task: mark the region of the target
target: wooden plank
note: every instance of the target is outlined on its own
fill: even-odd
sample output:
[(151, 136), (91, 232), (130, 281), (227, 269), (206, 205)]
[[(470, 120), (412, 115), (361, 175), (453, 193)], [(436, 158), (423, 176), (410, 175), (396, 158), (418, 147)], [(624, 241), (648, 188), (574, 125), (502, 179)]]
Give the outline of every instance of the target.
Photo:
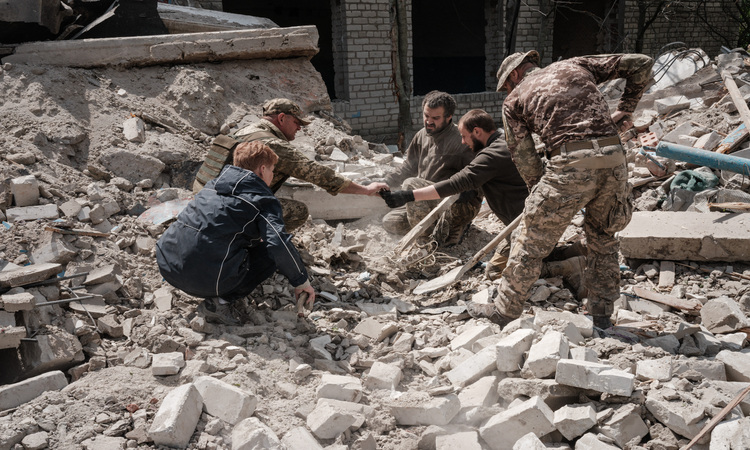
[(661, 290), (669, 290), (674, 286), (675, 282), (675, 263), (672, 261), (661, 261), (660, 264), (659, 280), (658, 287)]
[(451, 206), (458, 199), (459, 195), (457, 194), (444, 199), (409, 232), (398, 242), (394, 249), (396, 256), (411, 246), (417, 238), (423, 234), (427, 228), (435, 222), (440, 214)]
[(651, 291), (638, 287), (633, 287), (634, 294), (644, 299), (667, 305), (674, 308), (690, 312), (699, 312), (702, 306), (699, 302), (682, 299), (672, 296)]
[(688, 450), (697, 443), (728, 415), (736, 406), (740, 404), (745, 397), (750, 393), (750, 385), (744, 389), (728, 404), (719, 412), (719, 414), (712, 418), (704, 427), (682, 450)]
[(722, 77), (725, 85), (745, 125), (747, 130), (750, 130), (750, 110), (734, 80), (733, 75), (726, 71), (722, 71)]
[(718, 153), (727, 154), (732, 152), (750, 136), (748, 129), (744, 123), (743, 123), (724, 138), (714, 151)]

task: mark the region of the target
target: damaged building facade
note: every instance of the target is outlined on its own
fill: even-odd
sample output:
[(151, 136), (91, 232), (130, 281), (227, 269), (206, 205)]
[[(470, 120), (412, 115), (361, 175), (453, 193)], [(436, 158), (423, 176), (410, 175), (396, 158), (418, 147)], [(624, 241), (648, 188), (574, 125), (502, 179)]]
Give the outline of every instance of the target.
[[(326, 83), (335, 113), (349, 122), (355, 132), (370, 140), (392, 140), (399, 130), (399, 112), (407, 101), (413, 126), (421, 124), (421, 97), (434, 88), (455, 94), (458, 115), (472, 108), (482, 108), (499, 118), (503, 95), (495, 92), (496, 82), (495, 74), (504, 55), (533, 48), (539, 51), (545, 64), (563, 58), (587, 54), (641, 51), (654, 57), (672, 43), (683, 42), (690, 48), (701, 48), (709, 54), (717, 54), (722, 46), (735, 42), (739, 27), (720, 1), (672, 1), (660, 14), (655, 14), (653, 2), (620, 0), (567, 2), (545, 0), (515, 1), (511, 0), (431, 1), (417, 0), (401, 2), (390, 0), (292, 0), (281, 8), (272, 4), (234, 0), (174, 0), (170, 3), (269, 18), (282, 27), (314, 24), (320, 32), (320, 52), (312, 61)], [(408, 67), (407, 71), (398, 71), (399, 66)]]

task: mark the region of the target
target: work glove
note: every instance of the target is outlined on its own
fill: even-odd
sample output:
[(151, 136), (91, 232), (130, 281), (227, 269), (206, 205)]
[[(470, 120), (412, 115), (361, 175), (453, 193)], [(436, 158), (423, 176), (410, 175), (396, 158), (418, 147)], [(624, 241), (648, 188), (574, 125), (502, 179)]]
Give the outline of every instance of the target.
[(404, 190), (402, 191), (381, 191), (380, 194), (390, 208), (397, 208), (415, 200), (414, 196), (413, 191), (409, 190)]

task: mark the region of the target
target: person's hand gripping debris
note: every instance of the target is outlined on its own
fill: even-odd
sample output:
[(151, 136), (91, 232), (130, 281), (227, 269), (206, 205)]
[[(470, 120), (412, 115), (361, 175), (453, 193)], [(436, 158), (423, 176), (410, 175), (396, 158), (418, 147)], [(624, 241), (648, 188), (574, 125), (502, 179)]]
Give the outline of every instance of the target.
[(390, 208), (397, 208), (415, 200), (414, 196), (413, 191), (409, 190), (395, 191), (389, 191), (381, 190), (380, 194)]

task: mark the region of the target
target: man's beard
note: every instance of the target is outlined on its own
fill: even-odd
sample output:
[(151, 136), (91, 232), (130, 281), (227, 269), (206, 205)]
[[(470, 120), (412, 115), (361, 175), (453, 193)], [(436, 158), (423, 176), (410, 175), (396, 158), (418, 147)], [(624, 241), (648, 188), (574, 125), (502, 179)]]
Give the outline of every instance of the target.
[(442, 131), (448, 127), (451, 123), (451, 121), (447, 121), (441, 128), (437, 128), (433, 129), (432, 130), (425, 125), (425, 129), (427, 134), (429, 135), (433, 135), (438, 133)]
[(472, 134), (471, 139), (472, 143), (471, 147), (474, 152), (478, 152), (485, 148), (485, 145), (474, 136)]

